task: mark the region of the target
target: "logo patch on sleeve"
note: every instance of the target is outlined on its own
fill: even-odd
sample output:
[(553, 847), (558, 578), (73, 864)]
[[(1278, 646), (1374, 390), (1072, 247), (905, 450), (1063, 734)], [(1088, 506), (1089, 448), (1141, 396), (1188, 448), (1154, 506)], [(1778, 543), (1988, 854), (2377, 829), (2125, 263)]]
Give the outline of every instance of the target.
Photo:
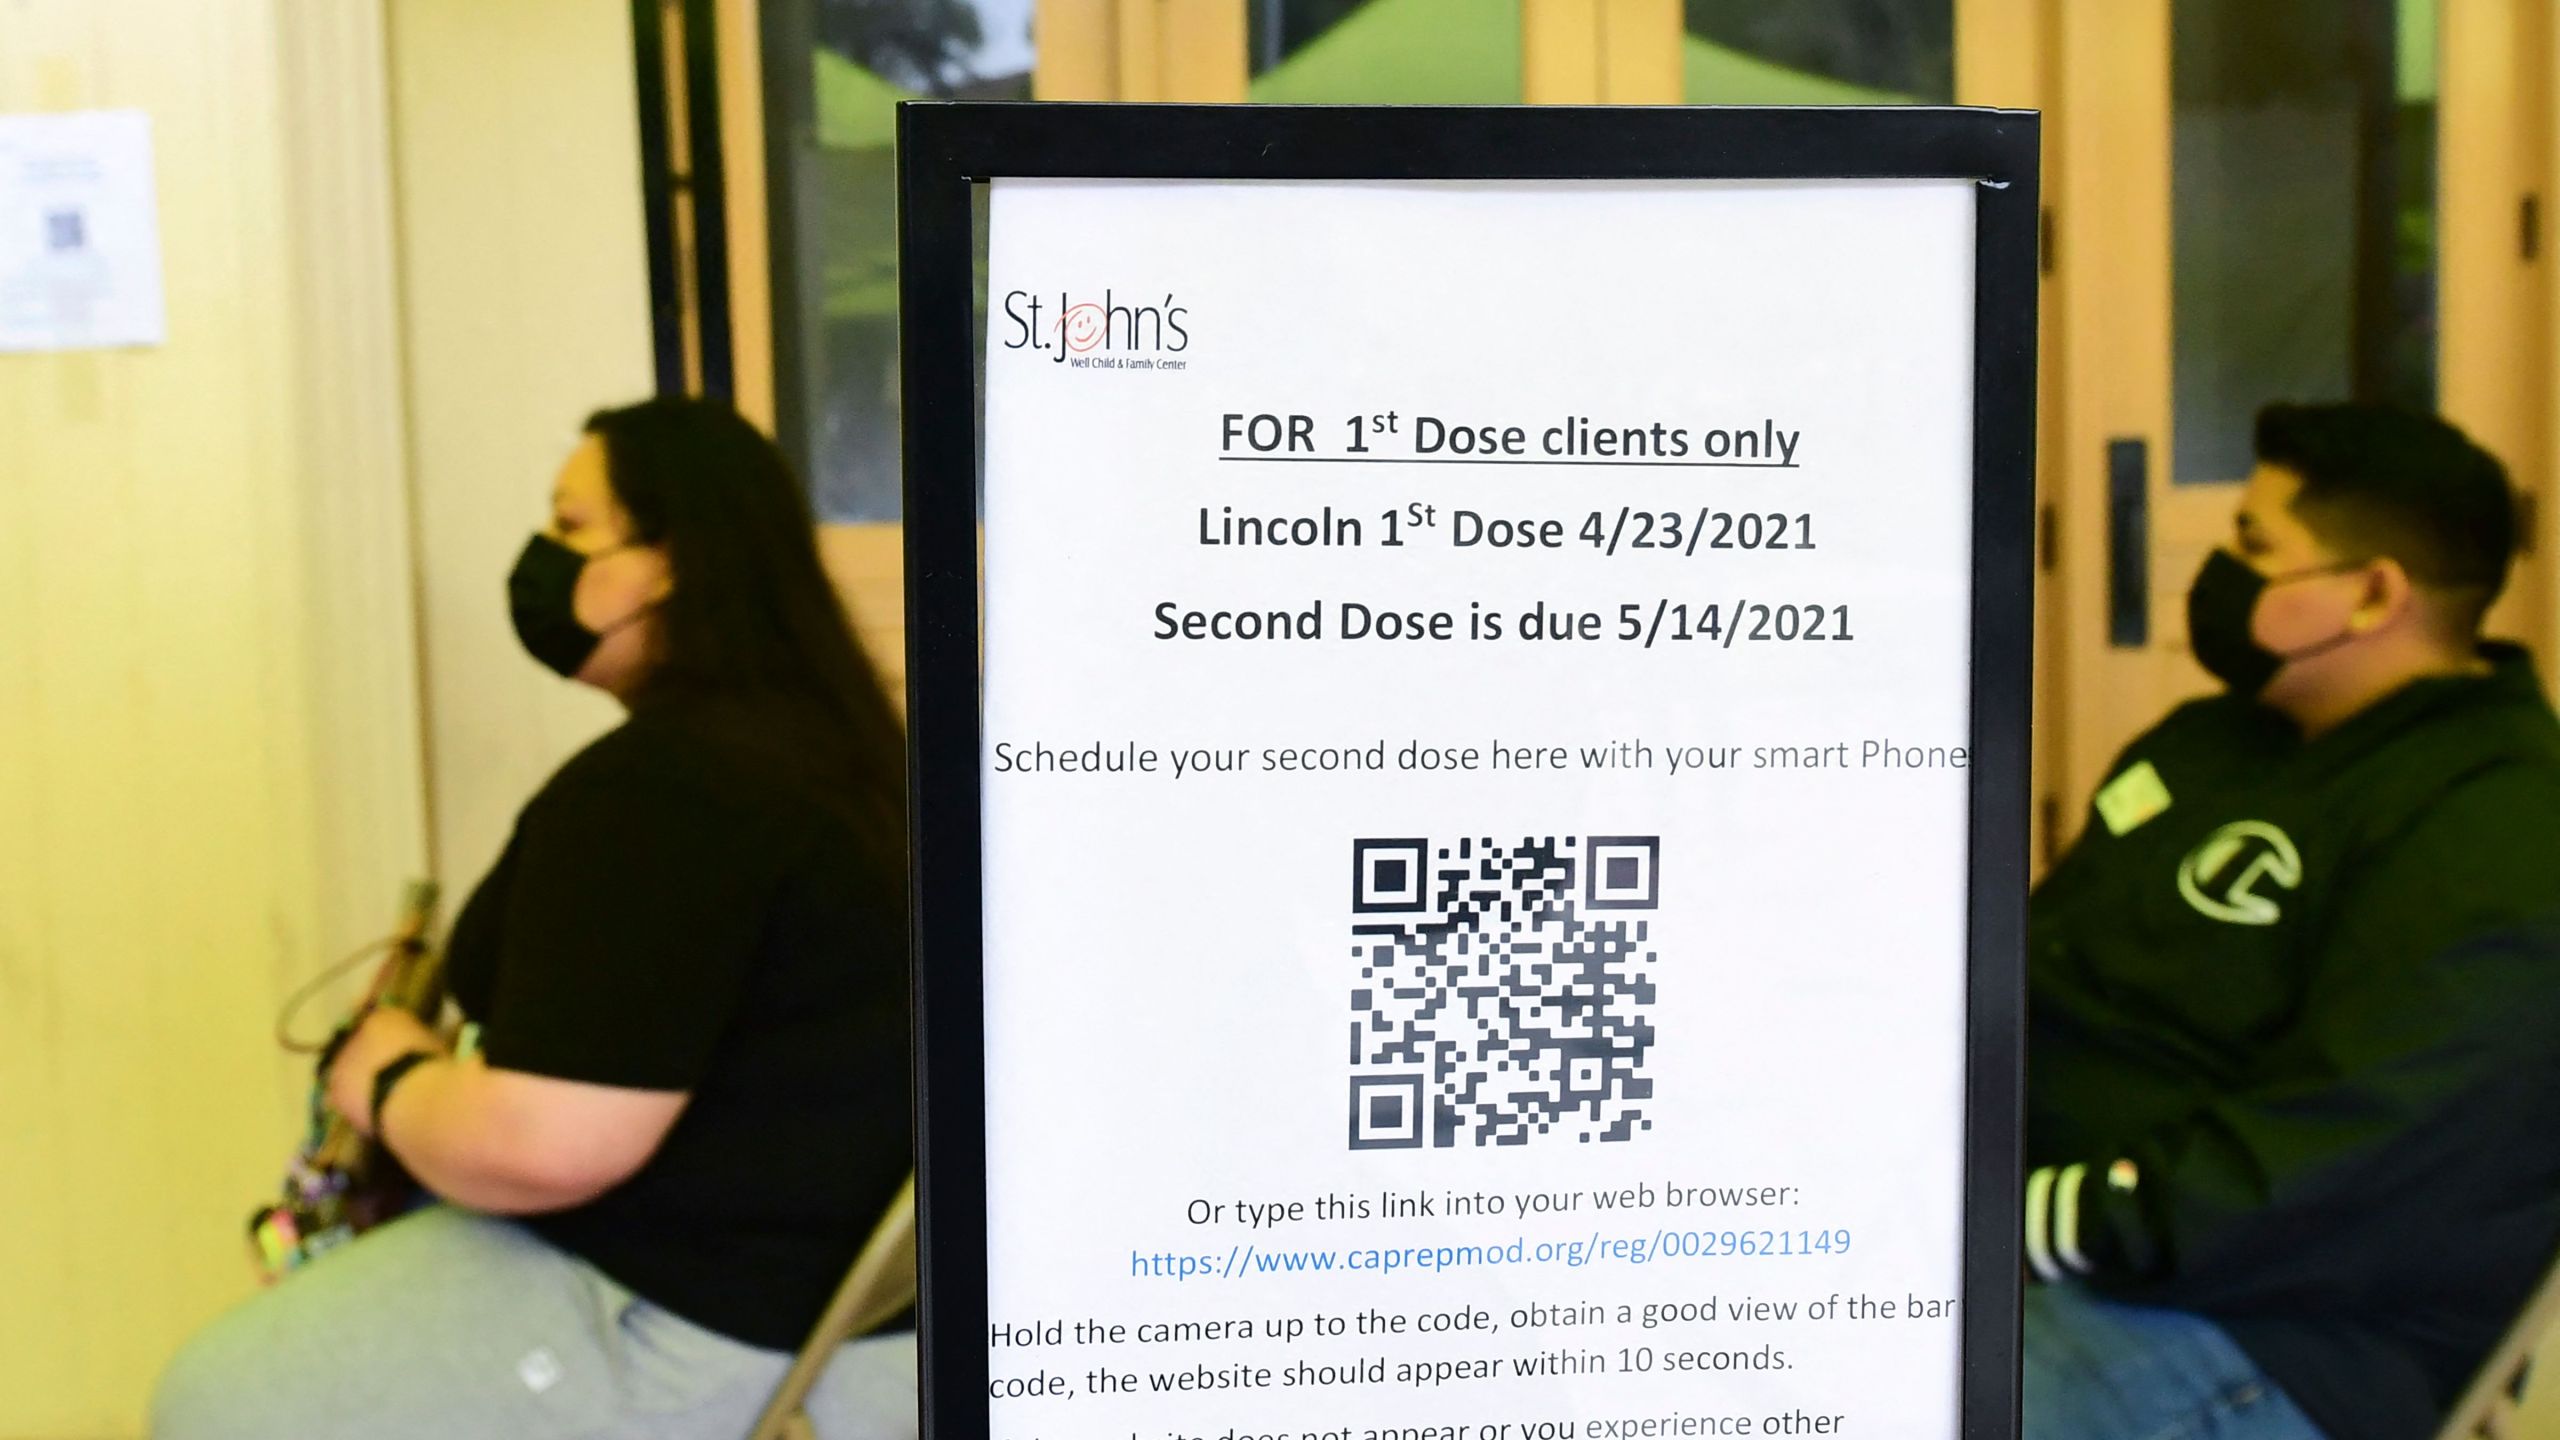
[(2121, 837), (2168, 810), (2173, 802), (2170, 793), (2151, 761), (2142, 761), (2124, 771), (2096, 794), (2095, 805), (2101, 819), (2111, 834)]

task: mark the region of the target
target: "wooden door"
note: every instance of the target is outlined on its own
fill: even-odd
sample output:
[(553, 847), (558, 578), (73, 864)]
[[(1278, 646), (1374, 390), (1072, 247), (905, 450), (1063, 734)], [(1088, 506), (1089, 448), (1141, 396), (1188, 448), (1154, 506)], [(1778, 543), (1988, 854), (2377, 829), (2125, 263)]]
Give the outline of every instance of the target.
[[(2213, 687), (2187, 650), (2183, 596), (2199, 564), (2224, 537), (2250, 458), (2250, 416), (2267, 401), (2373, 398), (2440, 410), (2504, 457), (2529, 495), (2546, 484), (2553, 324), (2528, 195), (2547, 182), (2551, 0), (2040, 0), (2054, 58), (2047, 78), (2051, 327), (2045, 361), (2057, 378), (2043, 418), (2054, 535), (2042, 715), (2051, 846), (2066, 841), (2120, 747), (2179, 701)], [(2542, 539), (2524, 559), (2496, 627), (2547, 647), (2552, 627), (2551, 544)]]
[(2068, 840), (2087, 797), (2116, 751), (2176, 695), (2203, 685), (2184, 653), (2183, 625), (2171, 606), (2184, 589), (2181, 570), (2213, 535), (2224, 494), (2172, 488), (2163, 475), (2170, 430), (2170, 0), (2120, 0), (2100, 7), (2049, 0), (2052, 65), (2048, 96), (2048, 286), (2055, 310), (2046, 352), (2053, 379), (2043, 435), (2048, 482), (2048, 607), (2039, 725), (2048, 754), (2041, 816), (2048, 855)]

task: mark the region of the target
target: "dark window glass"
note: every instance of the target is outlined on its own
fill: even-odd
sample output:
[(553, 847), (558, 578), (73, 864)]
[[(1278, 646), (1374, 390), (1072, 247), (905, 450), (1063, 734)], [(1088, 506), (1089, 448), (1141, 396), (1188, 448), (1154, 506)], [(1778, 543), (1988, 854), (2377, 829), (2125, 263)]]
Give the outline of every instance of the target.
[(1507, 104), (1521, 99), (1521, 30), (1516, 0), (1249, 0), (1250, 100), (1277, 103), (1373, 103)]
[(2173, 34), (2173, 303), (2174, 479), (2185, 484), (2243, 479), (2252, 466), (2251, 419), (2270, 400), (2377, 399), (2432, 410), (2436, 400), (2435, 0), (2175, 0)]
[(1954, 96), (1954, 0), (1685, 0), (1684, 98), (1692, 104), (1950, 104)]
[(794, 28), (807, 37), (810, 129), (791, 146), (788, 214), (776, 214), (776, 225), (790, 227), (780, 251), (794, 260), (795, 314), (776, 317), (795, 331), (785, 350), (796, 362), (780, 381), (793, 387), (803, 449), (820, 516), (827, 521), (894, 521), (899, 512), (894, 150), (895, 103), (917, 97), (1028, 99), (1031, 91), (1033, 0), (781, 0), (798, 8)]

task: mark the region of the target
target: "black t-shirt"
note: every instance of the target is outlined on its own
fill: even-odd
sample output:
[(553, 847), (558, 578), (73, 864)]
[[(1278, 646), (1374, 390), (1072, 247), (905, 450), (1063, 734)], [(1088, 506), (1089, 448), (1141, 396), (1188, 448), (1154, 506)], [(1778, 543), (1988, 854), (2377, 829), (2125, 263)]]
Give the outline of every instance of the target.
[(629, 1179), (586, 1205), (530, 1219), (536, 1231), (650, 1301), (715, 1331), (770, 1350), (797, 1348), (911, 1165), (909, 1022), (902, 873), (862, 845), (852, 822), (752, 709), (670, 701), (644, 709), (570, 760), (523, 809), (506, 850), (459, 915), (447, 950), (451, 986), (492, 1067), (598, 1084), (690, 1093), (691, 1100), (654, 1155)]
[[(2102, 790), (2083, 837), (2034, 895), (2030, 923), (2029, 1211), (2040, 1184), (2072, 1193), (2074, 1256), (2112, 1294), (2213, 1316), (2334, 1440), (2423, 1440), (2514, 1316), (2560, 1237), (2560, 729), (2520, 651), (2493, 646), (2493, 675), (2422, 680), (2309, 743), (2275, 712), (2228, 696), (2187, 705), (2131, 746)], [(2118, 1160), (2133, 1162), (2123, 1191), (2104, 1182)]]

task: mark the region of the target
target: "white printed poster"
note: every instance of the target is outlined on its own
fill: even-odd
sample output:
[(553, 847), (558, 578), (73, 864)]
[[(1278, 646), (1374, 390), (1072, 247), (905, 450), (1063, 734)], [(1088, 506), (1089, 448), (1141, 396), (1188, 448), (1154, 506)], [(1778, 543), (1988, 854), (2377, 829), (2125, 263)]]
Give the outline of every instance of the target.
[(1975, 200), (1965, 181), (1357, 183), (996, 181), (991, 202), (984, 457), (984, 941), (991, 1406), (997, 1440), (1557, 1440), (1744, 1435), (1945, 1436), (1957, 1433), (1964, 1101)]
[(96, 111), (0, 116), (0, 352), (70, 350), (163, 344), (166, 332), (149, 117), (142, 111)]

